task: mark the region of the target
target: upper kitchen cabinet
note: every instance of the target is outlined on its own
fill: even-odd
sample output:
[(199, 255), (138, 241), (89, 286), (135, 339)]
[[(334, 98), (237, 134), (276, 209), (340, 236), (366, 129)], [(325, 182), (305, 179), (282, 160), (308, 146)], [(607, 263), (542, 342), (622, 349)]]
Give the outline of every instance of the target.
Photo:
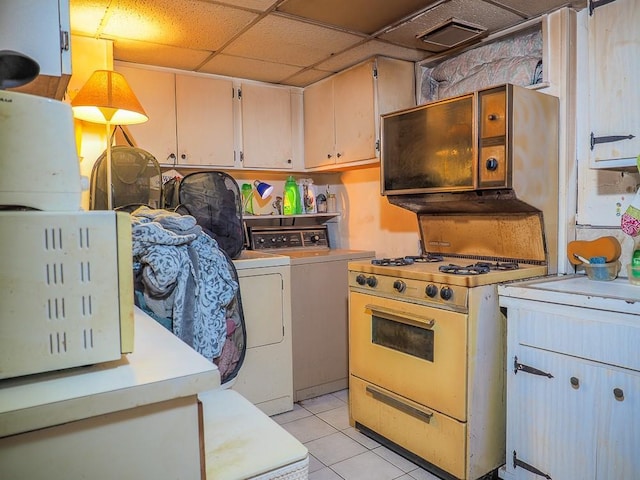
[(167, 71), (147, 69), (116, 63), (115, 69), (124, 75), (149, 117), (149, 122), (127, 127), (133, 137), (136, 146), (150, 152), (162, 165), (234, 167), (234, 138), (233, 83), (229, 80), (196, 75), (178, 74)]
[(304, 91), (304, 118), (305, 168), (323, 170), (338, 169), (379, 161), (379, 118), (381, 114), (410, 107), (415, 105), (415, 72), (413, 63), (382, 57), (376, 57), (308, 87)]
[[(303, 137), (300, 126), (301, 114), (301, 96), (296, 90), (291, 88), (250, 83), (241, 83), (239, 96), (241, 105), (242, 143), (241, 161), (244, 168), (268, 169), (293, 169), (301, 155), (301, 149), (295, 139)], [(297, 104), (300, 108), (296, 109)]]
[(24, 86), (13, 88), (13, 90), (61, 100), (64, 96), (71, 73), (69, 0), (1, 0), (0, 5), (0, 50), (13, 50), (33, 58), (39, 64), (40, 74), (37, 78)]
[(640, 88), (638, 88), (638, 76), (640, 72), (640, 33), (638, 29), (640, 22), (640, 11), (637, 0), (616, 0), (611, 3), (596, 6), (587, 20), (588, 50), (587, 55), (589, 76), (589, 110), (587, 131), (585, 133), (590, 144), (590, 167), (595, 168), (608, 168), (635, 167), (637, 156), (640, 152)]

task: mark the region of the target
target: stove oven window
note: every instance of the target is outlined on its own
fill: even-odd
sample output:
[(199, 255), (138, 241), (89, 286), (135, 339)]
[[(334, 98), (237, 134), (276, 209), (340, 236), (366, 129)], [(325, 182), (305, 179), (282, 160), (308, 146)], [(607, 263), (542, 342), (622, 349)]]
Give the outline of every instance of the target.
[(374, 314), (372, 317), (372, 343), (382, 346), (432, 362), (434, 359), (434, 331), (380, 317)]

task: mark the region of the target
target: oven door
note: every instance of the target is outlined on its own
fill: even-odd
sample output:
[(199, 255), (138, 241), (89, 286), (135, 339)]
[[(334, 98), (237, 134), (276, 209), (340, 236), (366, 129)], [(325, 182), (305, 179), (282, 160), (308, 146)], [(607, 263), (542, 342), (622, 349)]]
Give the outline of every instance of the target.
[(351, 291), (350, 298), (349, 337), (349, 358), (351, 374), (412, 401), (455, 418), (460, 421), (466, 421), (467, 374), (466, 364), (467, 334), (467, 315), (446, 310), (359, 293)]

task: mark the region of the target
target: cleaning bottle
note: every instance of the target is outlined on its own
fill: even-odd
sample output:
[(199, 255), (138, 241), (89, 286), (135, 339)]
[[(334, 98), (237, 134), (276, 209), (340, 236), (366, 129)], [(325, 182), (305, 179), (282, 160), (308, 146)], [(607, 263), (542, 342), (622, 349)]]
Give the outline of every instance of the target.
[(640, 236), (635, 241), (634, 249), (631, 260), (631, 268), (629, 271), (629, 276), (634, 278), (634, 280), (640, 279)]
[(303, 208), (303, 213), (317, 213), (316, 202), (316, 192), (314, 184), (312, 179), (305, 179), (304, 185)]
[(293, 215), (297, 213), (300, 205), (300, 196), (298, 186), (293, 176), (289, 176), (286, 181), (284, 187), (283, 212), (284, 215)]

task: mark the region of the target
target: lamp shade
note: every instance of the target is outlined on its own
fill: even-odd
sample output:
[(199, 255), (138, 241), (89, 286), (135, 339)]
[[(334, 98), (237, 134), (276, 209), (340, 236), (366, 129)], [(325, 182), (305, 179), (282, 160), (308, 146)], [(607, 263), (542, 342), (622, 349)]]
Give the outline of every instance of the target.
[(71, 102), (75, 118), (91, 122), (104, 124), (123, 125), (136, 124), (145, 122), (149, 119), (143, 108), (124, 77), (119, 73), (107, 70), (96, 70)]
[(271, 185), (264, 182), (258, 181), (260, 180), (255, 180), (254, 182), (254, 186), (255, 186), (258, 193), (262, 199), (265, 199), (270, 196), (274, 189), (275, 188)]

